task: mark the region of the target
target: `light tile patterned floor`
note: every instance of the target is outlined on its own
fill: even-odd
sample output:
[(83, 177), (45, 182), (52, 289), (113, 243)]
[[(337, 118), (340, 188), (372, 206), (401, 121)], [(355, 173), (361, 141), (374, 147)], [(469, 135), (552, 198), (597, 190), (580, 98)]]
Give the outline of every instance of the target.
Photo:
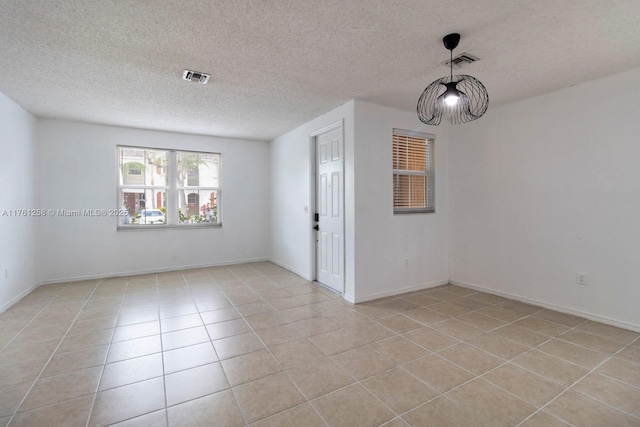
[(637, 333), (450, 285), (353, 306), (332, 293), (270, 263), (249, 264), (54, 285), (41, 286), (0, 317), (0, 425), (23, 426), (149, 425), (240, 426), (528, 426), (640, 426), (640, 339)]

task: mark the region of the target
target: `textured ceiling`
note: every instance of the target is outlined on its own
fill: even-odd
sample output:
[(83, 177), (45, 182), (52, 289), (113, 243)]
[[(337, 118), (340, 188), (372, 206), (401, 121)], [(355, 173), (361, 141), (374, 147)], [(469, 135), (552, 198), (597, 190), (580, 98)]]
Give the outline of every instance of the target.
[[(456, 2), (421, 0), (227, 0), (223, 1), (77, 0), (0, 0), (0, 90), (37, 116), (164, 130), (255, 139), (271, 139), (353, 98), (413, 111), (421, 91), (432, 81), (447, 74), (448, 69), (440, 64), (449, 57), (440, 40), (449, 32), (461, 32), (462, 41), (454, 53), (468, 52), (482, 59), (459, 71), (480, 78), (490, 93), (490, 108), (640, 66), (640, 0), (460, 0)], [(182, 81), (184, 68), (213, 74), (208, 86)]]

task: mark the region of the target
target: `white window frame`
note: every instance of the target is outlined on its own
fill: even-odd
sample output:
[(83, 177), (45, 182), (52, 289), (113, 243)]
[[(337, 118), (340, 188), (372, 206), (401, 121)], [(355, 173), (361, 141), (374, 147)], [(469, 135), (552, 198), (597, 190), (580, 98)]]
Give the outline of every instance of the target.
[[(148, 147), (125, 145), (116, 145), (116, 180), (117, 202), (121, 204), (123, 197), (123, 190), (127, 189), (148, 190), (163, 190), (166, 198), (166, 223), (150, 225), (144, 224), (124, 224), (122, 213), (118, 218), (117, 230), (155, 230), (173, 228), (213, 228), (222, 227), (222, 154), (218, 152), (213, 152), (153, 147)], [(166, 185), (140, 185), (120, 183), (120, 154), (122, 149), (159, 151), (167, 153), (167, 164), (162, 166), (166, 168)], [(177, 168), (177, 153), (213, 154), (218, 156), (218, 187), (200, 186), (183, 186), (178, 183)], [(216, 192), (217, 222), (180, 223), (178, 212), (180, 190), (190, 191), (198, 193), (202, 191)], [(122, 211), (122, 206), (118, 204), (118, 210)], [(145, 209), (151, 209), (147, 205)]]
[[(394, 156), (393, 150), (395, 149), (393, 140), (395, 136), (417, 138), (424, 139), (426, 147), (425, 158), (425, 171), (411, 170), (393, 169), (392, 176), (393, 193), (392, 200), (394, 214), (434, 213), (435, 213), (435, 135), (431, 134), (394, 128), (392, 135), (392, 161)], [(425, 202), (425, 207), (404, 207), (396, 206), (395, 190), (396, 180), (396, 176), (423, 176), (426, 178), (425, 192), (424, 198)]]

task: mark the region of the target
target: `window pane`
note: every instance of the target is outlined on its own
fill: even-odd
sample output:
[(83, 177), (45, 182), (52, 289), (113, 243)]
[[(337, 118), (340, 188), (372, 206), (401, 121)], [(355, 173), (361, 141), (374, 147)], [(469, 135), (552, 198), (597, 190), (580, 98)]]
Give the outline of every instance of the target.
[(410, 207), (415, 208), (425, 208), (426, 206), (425, 202), (426, 182), (426, 176), (417, 176), (415, 175), (410, 177)]
[(393, 169), (402, 170), (407, 170), (407, 148), (406, 144), (404, 144), (398, 139), (394, 136), (393, 153)]
[(150, 150), (135, 148), (119, 147), (119, 158), (120, 174), (119, 179), (120, 185), (140, 185), (151, 186), (156, 185), (163, 186), (167, 186), (167, 176), (166, 172), (167, 158), (167, 152), (159, 150)]
[(402, 175), (394, 174), (394, 207), (408, 207), (408, 191), (409, 187), (408, 176)]
[(187, 186), (192, 187), (219, 187), (219, 170), (220, 154), (185, 152), (177, 152), (177, 168), (178, 186), (183, 187)]
[(217, 190), (202, 190), (185, 188), (178, 190), (179, 208), (179, 221), (181, 224), (200, 223), (208, 222), (215, 223), (219, 223), (218, 206), (218, 194)]
[(410, 175), (394, 174), (394, 207), (399, 208), (404, 208), (423, 209), (428, 207), (426, 203), (427, 201), (426, 193), (427, 189), (427, 177), (423, 175)]
[(125, 213), (121, 220), (123, 225), (131, 224), (136, 225), (151, 225), (166, 224), (166, 193), (164, 190), (152, 189), (123, 189), (121, 193), (122, 204), (121, 208)]
[(408, 170), (418, 171), (422, 172), (426, 170), (426, 140), (418, 140), (414, 139), (414, 141), (410, 140), (408, 144), (407, 167)]
[(424, 138), (393, 135), (393, 170), (407, 170), (423, 172), (427, 169), (428, 158), (427, 147), (427, 140)]
[(415, 211), (434, 212), (433, 187), (433, 147), (434, 141), (430, 135), (395, 129), (392, 139), (393, 169), (393, 195), (394, 211), (399, 212), (408, 212)]

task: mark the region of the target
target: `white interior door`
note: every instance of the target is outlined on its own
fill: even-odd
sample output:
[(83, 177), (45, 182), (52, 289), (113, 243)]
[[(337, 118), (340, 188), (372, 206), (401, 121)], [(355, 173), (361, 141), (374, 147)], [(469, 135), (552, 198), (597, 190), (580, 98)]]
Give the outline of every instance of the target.
[(344, 279), (344, 227), (343, 176), (343, 146), (342, 127), (338, 127), (316, 136), (316, 210), (318, 214), (316, 237), (316, 271), (317, 281), (339, 292), (343, 293)]

